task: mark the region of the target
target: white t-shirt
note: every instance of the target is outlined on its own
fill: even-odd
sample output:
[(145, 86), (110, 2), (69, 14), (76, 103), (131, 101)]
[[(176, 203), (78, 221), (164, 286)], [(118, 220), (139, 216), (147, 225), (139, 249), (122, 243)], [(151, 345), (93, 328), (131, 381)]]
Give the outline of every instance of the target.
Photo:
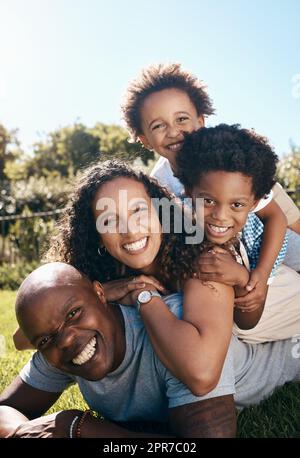
[(165, 187), (170, 191), (168, 192), (174, 193), (178, 197), (180, 197), (184, 191), (184, 188), (181, 182), (174, 175), (170, 165), (169, 160), (163, 157), (160, 157), (149, 175), (157, 179), (160, 185)]
[[(170, 192), (175, 194), (177, 197), (181, 197), (184, 193), (184, 187), (180, 181), (174, 175), (168, 159), (161, 156), (151, 171), (150, 176), (155, 177), (161, 185), (167, 188)], [(258, 202), (257, 206), (251, 212), (257, 212), (266, 207), (270, 203), (273, 198), (273, 192), (271, 189), (271, 192)]]

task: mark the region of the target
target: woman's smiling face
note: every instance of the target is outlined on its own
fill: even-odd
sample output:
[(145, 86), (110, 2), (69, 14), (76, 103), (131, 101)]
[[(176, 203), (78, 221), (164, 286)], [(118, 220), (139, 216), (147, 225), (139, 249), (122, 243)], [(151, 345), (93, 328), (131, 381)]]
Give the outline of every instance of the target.
[(131, 178), (125, 177), (118, 177), (102, 185), (96, 193), (93, 203), (93, 210), (98, 231), (100, 235), (100, 242), (99, 246), (104, 246), (111, 256), (132, 269), (146, 271), (150, 269), (160, 249), (162, 237), (162, 228), (157, 213), (143, 184)]

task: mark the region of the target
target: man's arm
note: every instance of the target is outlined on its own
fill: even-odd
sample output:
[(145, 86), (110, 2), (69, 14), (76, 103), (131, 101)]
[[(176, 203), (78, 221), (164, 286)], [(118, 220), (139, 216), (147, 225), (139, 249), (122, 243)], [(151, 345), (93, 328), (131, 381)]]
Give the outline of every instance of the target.
[[(43, 414), (54, 404), (62, 393), (52, 393), (36, 389), (27, 384), (18, 376), (6, 390), (0, 395), (0, 438), (13, 436), (17, 429), (16, 437), (40, 438), (69, 437), (70, 427), (75, 417), (80, 418), (82, 412), (75, 410), (64, 411), (42, 417)], [(121, 438), (130, 437), (165, 437), (165, 435), (140, 433), (128, 430), (111, 422), (88, 416), (82, 428), (82, 437), (117, 437)]]
[(170, 425), (174, 433), (178, 437), (207, 438), (231, 438), (236, 436), (236, 413), (233, 395), (226, 395), (192, 403), (170, 409)]
[(27, 384), (26, 384), (18, 375), (8, 388), (0, 395), (0, 406), (7, 406), (15, 409), (30, 419), (38, 417), (45, 413), (57, 400), (60, 397), (61, 393), (56, 393), (39, 390)]

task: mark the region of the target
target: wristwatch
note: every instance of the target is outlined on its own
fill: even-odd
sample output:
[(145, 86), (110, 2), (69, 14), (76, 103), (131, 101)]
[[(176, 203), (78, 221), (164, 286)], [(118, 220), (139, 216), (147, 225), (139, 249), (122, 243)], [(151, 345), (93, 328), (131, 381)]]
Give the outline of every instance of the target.
[(146, 304), (151, 301), (152, 297), (161, 297), (161, 294), (156, 291), (153, 291), (145, 290), (141, 292), (140, 292), (137, 299), (136, 304), (136, 306), (139, 313), (141, 305)]

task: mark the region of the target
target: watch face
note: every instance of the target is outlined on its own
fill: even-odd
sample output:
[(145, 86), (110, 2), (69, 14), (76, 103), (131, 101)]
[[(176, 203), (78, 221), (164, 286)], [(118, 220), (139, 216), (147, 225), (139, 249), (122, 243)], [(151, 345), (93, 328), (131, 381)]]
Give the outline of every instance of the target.
[(149, 291), (143, 291), (138, 295), (138, 299), (140, 303), (146, 303), (150, 301), (151, 297), (151, 295)]

